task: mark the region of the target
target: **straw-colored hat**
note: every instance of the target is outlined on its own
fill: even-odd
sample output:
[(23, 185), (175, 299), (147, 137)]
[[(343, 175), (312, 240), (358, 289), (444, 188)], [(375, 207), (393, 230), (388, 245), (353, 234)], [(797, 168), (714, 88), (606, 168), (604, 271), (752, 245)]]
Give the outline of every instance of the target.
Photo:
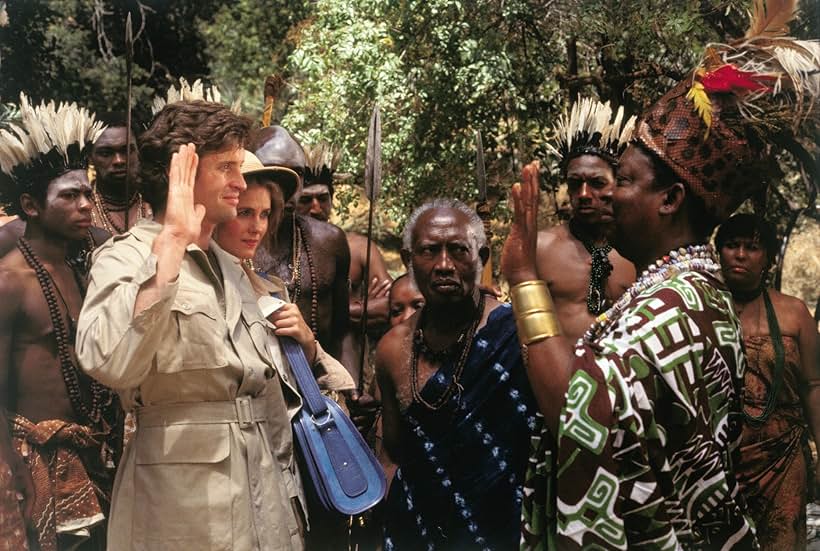
[(280, 187), (285, 203), (291, 198), (297, 189), (299, 182), (299, 176), (295, 171), (283, 166), (266, 166), (251, 152), (245, 149), (245, 154), (243, 162), (240, 169), (243, 176), (256, 175), (262, 175), (269, 178)]

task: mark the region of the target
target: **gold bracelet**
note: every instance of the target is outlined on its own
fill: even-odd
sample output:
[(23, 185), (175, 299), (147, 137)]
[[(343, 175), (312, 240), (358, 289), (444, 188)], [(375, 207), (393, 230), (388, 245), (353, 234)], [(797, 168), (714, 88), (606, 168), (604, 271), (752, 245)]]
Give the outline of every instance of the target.
[(545, 282), (541, 281), (526, 281), (511, 288), (510, 292), (519, 338), (524, 345), (528, 345), (550, 337), (562, 334), (561, 327), (555, 314), (552, 300)]
[(550, 312), (554, 311), (552, 299), (545, 282), (541, 280), (524, 281), (516, 285), (510, 289), (510, 294), (515, 315), (519, 317), (535, 312)]

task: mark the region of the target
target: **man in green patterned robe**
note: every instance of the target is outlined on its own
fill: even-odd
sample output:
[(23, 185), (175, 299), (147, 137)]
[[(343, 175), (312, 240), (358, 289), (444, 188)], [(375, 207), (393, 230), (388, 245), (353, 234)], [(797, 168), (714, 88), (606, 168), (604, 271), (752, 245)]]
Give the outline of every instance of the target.
[[(770, 5), (752, 12), (752, 23), (741, 41), (710, 45), (696, 70), (644, 112), (619, 163), (613, 202), (615, 225), (612, 245), (638, 268), (639, 280), (606, 312), (599, 316), (574, 347), (562, 335), (546, 285), (537, 280), (535, 262), (538, 197), (538, 163), (525, 166), (522, 183), (513, 186), (514, 221), (502, 255), (502, 270), (508, 281), (520, 339), (528, 362), (528, 372), (547, 430), (542, 449), (553, 445), (553, 460), (533, 463), (548, 482), (541, 490), (542, 509), (532, 503), (524, 517), (522, 547), (573, 549), (754, 549), (758, 543), (734, 479), (742, 413), (739, 402), (745, 367), (738, 320), (711, 247), (706, 243), (712, 230), (762, 187), (767, 165), (775, 163), (769, 143), (799, 150), (796, 132), (802, 128), (812, 131), (820, 116), (800, 111), (820, 95), (813, 81), (802, 76), (820, 72), (818, 58), (800, 43), (793, 43), (783, 22), (794, 19), (795, 4)], [(525, 488), (525, 502), (537, 495)], [(776, 36), (778, 48), (769, 47)]]
[[(613, 203), (615, 218), (614, 247), (642, 273), (636, 283), (586, 331), (575, 347), (549, 322), (553, 309), (547, 290), (538, 289), (532, 257), (538, 194), (537, 167), (526, 167), (521, 187), (514, 189), (515, 219), (501, 263), (510, 285), (519, 336), (529, 358), (529, 376), (549, 433), (542, 434), (542, 448), (553, 446), (553, 456), (540, 462), (541, 474), (550, 483), (538, 493), (543, 502), (526, 504), (522, 546), (534, 548), (679, 549), (746, 549), (756, 547), (755, 534), (738, 494), (733, 470), (740, 431), (740, 392), (745, 365), (731, 296), (718, 278), (719, 265), (706, 241), (713, 227), (735, 209), (753, 187), (732, 188), (739, 174), (730, 172), (694, 181), (685, 180), (675, 164), (677, 158), (693, 158), (702, 163), (701, 150), (669, 153), (659, 141), (669, 134), (661, 121), (680, 120), (656, 115), (669, 112), (668, 102), (681, 93), (674, 90), (638, 122), (633, 143), (621, 157)], [(714, 120), (709, 138), (728, 141), (726, 126)], [(704, 135), (696, 114), (688, 127), (700, 138)], [(735, 143), (733, 153), (742, 158), (742, 146)]]
[[(737, 449), (740, 413), (739, 396), (745, 363), (730, 295), (716, 276), (720, 268), (707, 245), (684, 246), (705, 239), (687, 222), (692, 205), (682, 185), (675, 182), (670, 193), (680, 215), (650, 215), (671, 198), (660, 192), (670, 180), (656, 180), (650, 154), (640, 146), (632, 146), (623, 157), (619, 171), (626, 180), (614, 194), (621, 213), (618, 231), (635, 231), (646, 225), (638, 235), (652, 236), (633, 247), (651, 246), (644, 252), (632, 250), (627, 258), (648, 269), (633, 287), (579, 339), (573, 353), (569, 342), (560, 335), (528, 346), (530, 377), (549, 430), (540, 435), (541, 453), (532, 458), (529, 486), (525, 499), (522, 548), (567, 549), (595, 546), (608, 549), (754, 548), (756, 536), (738, 499), (732, 467)], [(533, 172), (523, 184), (537, 198), (537, 184)], [(569, 368), (541, 361), (542, 349)], [(509, 247), (505, 247), (505, 268), (511, 269)], [(508, 272), (512, 284), (527, 280)]]

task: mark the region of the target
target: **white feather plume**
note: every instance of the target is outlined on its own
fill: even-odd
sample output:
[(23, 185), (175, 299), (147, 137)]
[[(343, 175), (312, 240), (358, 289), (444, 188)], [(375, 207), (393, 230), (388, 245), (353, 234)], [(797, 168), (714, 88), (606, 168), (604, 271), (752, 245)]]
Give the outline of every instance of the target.
[(69, 165), (69, 148), (76, 143), (80, 151), (88, 144), (94, 142), (104, 129), (102, 121), (95, 121), (95, 116), (85, 109), (78, 107), (76, 103), (60, 103), (57, 107), (53, 101), (36, 106), (32, 106), (27, 97), (21, 93), (20, 100), (20, 109), (21, 121), (20, 125), (10, 125), (8, 130), (0, 130), (0, 170), (9, 176), (17, 166), (30, 164), (38, 157), (56, 149)]
[[(184, 77), (179, 77), (179, 89), (172, 85), (168, 90), (165, 98), (158, 96), (153, 99), (152, 106), (152, 113), (155, 115), (167, 105), (183, 101), (189, 102), (198, 100), (216, 103), (222, 103), (222, 95), (218, 88), (214, 85), (206, 85), (199, 79), (195, 80), (192, 86)], [(230, 106), (231, 112), (240, 113), (240, 103), (238, 99)]]
[(612, 111), (609, 102), (603, 103), (591, 98), (579, 98), (573, 106), (569, 114), (564, 114), (555, 126), (556, 145), (548, 144), (548, 149), (565, 161), (575, 151), (588, 147), (595, 147), (616, 159), (630, 140), (635, 126), (636, 117), (632, 116), (624, 123), (624, 109), (620, 106), (612, 121)]

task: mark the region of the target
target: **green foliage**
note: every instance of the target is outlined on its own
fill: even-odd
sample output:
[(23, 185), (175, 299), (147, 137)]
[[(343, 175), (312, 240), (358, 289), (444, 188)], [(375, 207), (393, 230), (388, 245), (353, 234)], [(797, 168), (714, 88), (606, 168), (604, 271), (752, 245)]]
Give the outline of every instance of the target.
[[(298, 94), (283, 120), (285, 126), (295, 132), (304, 143), (314, 144), (321, 140), (331, 142), (340, 147), (343, 153), (340, 171), (354, 174), (356, 182), (361, 184), (364, 171), (363, 163), (370, 112), (375, 102), (379, 103), (382, 114), (382, 154), (384, 173), (382, 196), (389, 199), (380, 210), (389, 217), (407, 211), (414, 193), (406, 187), (413, 184), (412, 175), (416, 168), (407, 162), (404, 150), (413, 137), (411, 98), (404, 83), (405, 76), (401, 59), (396, 51), (380, 6), (369, 1), (336, 2), (332, 0), (321, 0), (316, 3), (310, 22), (302, 28), (287, 67)], [(344, 210), (354, 206), (356, 194), (341, 192), (335, 203)]]
[(263, 84), (267, 76), (280, 72), (292, 48), (292, 43), (288, 35), (307, 14), (307, 2), (288, 0), (240, 0), (220, 6), (211, 20), (200, 20), (199, 28), (205, 42), (211, 79), (231, 102), (240, 99), (245, 114), (259, 118), (263, 107)]
[[(75, 100), (96, 110), (125, 108), (123, 28), (126, 13), (131, 12), (138, 35), (135, 45), (134, 106), (145, 118), (151, 96), (162, 92), (179, 76), (216, 82), (228, 100), (242, 99), (245, 113), (258, 118), (263, 105), (262, 90), (266, 76), (281, 75), (288, 84), (277, 99), (276, 116), (306, 144), (328, 141), (340, 146), (344, 156), (339, 170), (353, 186), (340, 186), (335, 202), (345, 227), (363, 228), (361, 193), (368, 121), (373, 104), (380, 104), (383, 124), (383, 191), (379, 206), (379, 235), (384, 239), (399, 231), (410, 211), (428, 197), (447, 195), (470, 201), (476, 198), (473, 136), (478, 128), (483, 132), (490, 194), (500, 242), (508, 215), (506, 197), (522, 163), (534, 157), (543, 158), (545, 181), (553, 191), (561, 181), (547, 149), (554, 120), (578, 94), (598, 96), (637, 114), (688, 73), (708, 44), (744, 34), (749, 0), (211, 0), (168, 2), (164, 0), (28, 0), (7, 3), (9, 25), (0, 28), (0, 100), (13, 103), (22, 89), (37, 99)], [(820, 0), (802, 0), (804, 16), (792, 27), (797, 37), (817, 37)], [(792, 165), (786, 167), (784, 197), (806, 198)], [(781, 224), (792, 205), (774, 199), (769, 208)]]

